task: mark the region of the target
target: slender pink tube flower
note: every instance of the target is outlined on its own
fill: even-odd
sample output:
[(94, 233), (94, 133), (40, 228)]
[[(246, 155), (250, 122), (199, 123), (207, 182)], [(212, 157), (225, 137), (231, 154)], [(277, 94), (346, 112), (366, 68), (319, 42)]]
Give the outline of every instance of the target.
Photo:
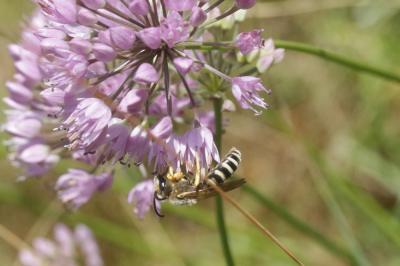
[(236, 6), (241, 9), (249, 9), (253, 7), (256, 3), (256, 0), (235, 0)]
[(241, 77), (236, 77), (232, 79), (232, 92), (243, 109), (250, 109), (254, 111), (256, 115), (261, 114), (261, 111), (255, 109), (253, 106), (254, 105), (263, 109), (265, 109), (268, 107), (267, 103), (263, 100), (264, 99), (257, 94), (262, 91), (269, 93), (271, 92), (263, 86), (260, 79), (255, 77), (249, 76), (245, 76)]
[[(128, 202), (135, 205), (133, 212), (141, 219), (143, 219), (145, 215), (151, 208), (153, 204), (154, 198), (154, 191), (153, 180), (149, 179), (139, 183), (134, 187), (132, 189), (129, 193), (128, 198)], [(159, 202), (157, 201), (156, 200), (157, 204), (156, 208), (160, 208)]]
[(59, 178), (55, 187), (62, 202), (68, 205), (71, 209), (75, 210), (84, 204), (87, 203), (95, 192), (102, 191), (108, 188), (111, 184), (113, 178), (111, 174), (106, 173), (99, 175), (95, 176), (88, 173), (83, 170), (75, 169), (70, 169), (68, 173), (63, 175)]
[(244, 32), (239, 34), (236, 39), (236, 45), (240, 50), (242, 54), (246, 55), (253, 51), (254, 50), (262, 47), (262, 43), (263, 41), (261, 36), (262, 30), (254, 30), (250, 32)]

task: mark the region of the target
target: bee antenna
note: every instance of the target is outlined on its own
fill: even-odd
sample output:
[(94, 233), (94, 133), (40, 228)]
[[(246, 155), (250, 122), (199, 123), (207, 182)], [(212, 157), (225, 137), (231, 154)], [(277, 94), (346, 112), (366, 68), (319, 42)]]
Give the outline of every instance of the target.
[(158, 193), (154, 192), (153, 201), (153, 207), (154, 211), (158, 217), (162, 218), (166, 216), (164, 215), (158, 210), (157, 205), (157, 201), (156, 203), (157, 198), (157, 194)]

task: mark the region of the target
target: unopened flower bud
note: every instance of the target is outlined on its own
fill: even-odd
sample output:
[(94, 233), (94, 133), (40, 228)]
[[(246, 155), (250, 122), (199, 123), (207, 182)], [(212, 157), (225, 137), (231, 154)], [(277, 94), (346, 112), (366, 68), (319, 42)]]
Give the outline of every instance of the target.
[(235, 0), (236, 6), (240, 9), (249, 9), (253, 7), (256, 3), (256, 0)]

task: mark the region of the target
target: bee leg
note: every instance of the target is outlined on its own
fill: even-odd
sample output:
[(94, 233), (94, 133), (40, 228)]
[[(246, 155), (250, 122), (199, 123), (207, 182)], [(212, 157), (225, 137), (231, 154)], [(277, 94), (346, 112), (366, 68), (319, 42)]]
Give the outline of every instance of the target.
[(153, 207), (154, 211), (158, 217), (165, 217), (165, 215), (163, 215), (157, 207), (157, 201), (156, 203), (157, 198), (158, 198), (156, 194), (158, 193), (154, 192), (153, 203)]

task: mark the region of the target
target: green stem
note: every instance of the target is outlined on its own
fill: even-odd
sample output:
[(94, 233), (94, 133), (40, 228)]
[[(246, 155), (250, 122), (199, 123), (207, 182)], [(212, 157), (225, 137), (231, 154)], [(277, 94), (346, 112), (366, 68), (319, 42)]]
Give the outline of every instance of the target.
[(247, 193), (277, 215), (289, 224), (294, 228), (308, 236), (316, 241), (326, 248), (329, 251), (350, 261), (351, 265), (356, 265), (357, 262), (353, 255), (344, 248), (340, 246), (336, 243), (326, 237), (318, 231), (313, 228), (293, 215), (283, 208), (277, 203), (267, 197), (249, 185), (243, 186), (243, 191)]
[(276, 47), (305, 53), (314, 55), (355, 70), (367, 73), (376, 76), (397, 82), (400, 82), (400, 75), (394, 72), (367, 64), (368, 63), (358, 61), (336, 53), (317, 47), (307, 44), (289, 41), (279, 40), (274, 40)]
[[(371, 75), (400, 83), (400, 74), (392, 72), (386, 69), (370, 65), (367, 63), (348, 58), (347, 56), (343, 55), (323, 49), (318, 47), (303, 43), (281, 40), (274, 40), (275, 46), (278, 48), (283, 48), (289, 50), (296, 51), (313, 55), (320, 57), (324, 59), (349, 68), (358, 71), (370, 74)], [(227, 51), (232, 50), (236, 48), (233, 42), (225, 42), (217, 43), (205, 42), (203, 43), (190, 42), (182, 44), (178, 48), (193, 50), (203, 50), (207, 51), (212, 50), (218, 50)]]
[[(229, 240), (225, 223), (223, 206), (223, 202), (221, 196), (217, 195), (216, 198), (216, 214), (217, 224), (220, 236), (221, 242), (222, 247), (227, 266), (233, 266), (234, 264), (232, 253), (230, 249)], [(222, 98), (215, 98), (214, 101), (215, 123), (215, 141), (218, 151), (221, 152), (222, 138)]]

